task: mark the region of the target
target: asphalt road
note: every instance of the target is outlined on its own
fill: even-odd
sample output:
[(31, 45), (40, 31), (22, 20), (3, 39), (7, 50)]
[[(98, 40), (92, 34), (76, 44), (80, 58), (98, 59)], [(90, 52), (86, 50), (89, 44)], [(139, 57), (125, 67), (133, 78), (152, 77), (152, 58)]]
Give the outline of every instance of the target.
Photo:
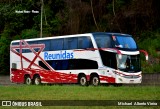
[(16, 85), (16, 84), (11, 82), (10, 80), (10, 76), (9, 75), (5, 75), (4, 77), (4, 75), (0, 75), (0, 86), (3, 85)]

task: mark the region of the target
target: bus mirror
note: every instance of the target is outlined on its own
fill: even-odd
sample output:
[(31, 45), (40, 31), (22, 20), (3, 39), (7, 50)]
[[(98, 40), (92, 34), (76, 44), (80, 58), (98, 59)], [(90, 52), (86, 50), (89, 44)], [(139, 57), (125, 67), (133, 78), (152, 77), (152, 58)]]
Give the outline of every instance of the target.
[(148, 61), (148, 56), (148, 55), (144, 57), (146, 57), (146, 61)]
[(144, 50), (140, 50), (140, 52), (142, 52), (145, 56), (147, 62), (149, 58), (148, 56), (148, 53)]

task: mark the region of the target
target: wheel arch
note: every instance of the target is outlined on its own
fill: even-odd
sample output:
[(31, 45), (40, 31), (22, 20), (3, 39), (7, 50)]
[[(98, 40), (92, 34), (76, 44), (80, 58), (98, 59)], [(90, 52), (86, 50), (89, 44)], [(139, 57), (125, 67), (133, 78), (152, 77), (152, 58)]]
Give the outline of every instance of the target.
[(78, 82), (79, 84), (79, 80), (81, 76), (85, 76), (87, 78), (85, 74), (85, 73), (82, 72), (78, 74), (77, 84)]
[(29, 76), (32, 80), (32, 78), (30, 74), (24, 74), (24, 78), (23, 76), (24, 80), (25, 83), (25, 78)]
[(31, 85), (32, 84), (32, 80), (31, 75), (27, 74), (25, 74), (23, 78), (24, 78), (24, 82), (22, 83), (27, 84), (26, 81), (27, 77), (29, 77), (31, 81)]
[(97, 76), (100, 80), (98, 73), (96, 72), (92, 72), (90, 75), (90, 79), (91, 81), (92, 77)]
[[(41, 83), (41, 78), (39, 74), (34, 74), (33, 77), (33, 84), (38, 85), (42, 84)], [(38, 76), (39, 82), (37, 84), (36, 80), (38, 79), (36, 79)]]
[(38, 75), (37, 73), (33, 75), (33, 79), (37, 76), (39, 76), (41, 78), (39, 74)]
[[(95, 72), (94, 72), (90, 74), (90, 84), (95, 85), (93, 86), (98, 86), (100, 84), (100, 80), (99, 75)], [(95, 77), (96, 77), (96, 78), (95, 79)]]

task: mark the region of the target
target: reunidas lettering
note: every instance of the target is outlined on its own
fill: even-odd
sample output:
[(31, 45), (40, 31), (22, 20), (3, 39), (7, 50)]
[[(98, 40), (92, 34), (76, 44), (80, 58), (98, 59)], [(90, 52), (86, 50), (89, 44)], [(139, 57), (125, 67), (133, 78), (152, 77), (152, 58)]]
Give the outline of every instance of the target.
[(44, 60), (50, 60), (63, 59), (73, 59), (74, 57), (74, 56), (73, 52), (69, 52), (63, 51), (65, 52), (60, 51), (60, 53), (54, 53), (56, 54), (51, 53), (53, 54), (46, 52), (44, 52)]

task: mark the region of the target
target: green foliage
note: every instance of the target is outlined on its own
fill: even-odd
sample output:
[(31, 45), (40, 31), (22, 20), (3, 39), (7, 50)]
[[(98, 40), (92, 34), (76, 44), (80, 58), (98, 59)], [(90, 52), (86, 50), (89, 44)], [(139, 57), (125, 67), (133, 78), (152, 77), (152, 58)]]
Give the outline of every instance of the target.
[[(159, 10), (159, 4), (158, 6), (159, 1), (155, 1), (149, 0), (148, 1), (142, 0), (141, 1), (137, 0), (92, 0), (93, 4), (93, 10), (96, 21), (100, 31), (119, 32), (134, 34), (140, 33), (138, 37), (134, 37), (138, 40), (139, 47), (148, 51), (151, 57), (155, 60), (159, 59), (159, 56), (156, 51), (157, 48), (160, 48), (159, 41), (160, 43), (160, 30), (158, 30), (160, 22), (159, 17), (160, 17)], [(0, 62), (0, 66), (1, 72), (9, 72), (9, 45), (12, 40), (18, 39), (22, 39), (39, 37), (40, 30), (41, 14), (41, 1), (33, 0), (10, 0), (0, 4), (0, 55), (3, 59), (2, 58)], [(91, 32), (95, 32), (96, 28), (94, 23), (93, 16), (91, 8), (91, 0), (81, 0), (77, 1), (73, 0), (50, 0), (46, 1), (44, 0), (43, 17), (43, 37), (46, 37), (55, 35), (74, 34)], [(157, 61), (151, 64), (151, 69), (144, 67), (145, 72), (159, 71), (158, 63)], [(40, 12), (36, 14), (31, 13), (27, 14), (26, 13), (20, 14), (15, 12), (24, 10), (30, 11), (34, 10)], [(113, 10), (116, 12), (114, 16)], [(114, 9), (113, 6), (113, 1), (114, 1)], [(152, 31), (156, 29), (158, 31)]]
[(160, 39), (160, 33), (152, 32), (148, 32), (150, 33), (146, 32), (146, 33), (144, 33), (140, 36), (146, 38), (142, 40), (141, 40), (138, 42), (140, 50), (142, 48), (148, 51), (150, 55), (152, 55), (154, 57), (159, 57), (159, 55), (157, 53), (156, 49), (160, 49), (160, 43), (159, 45)]
[(10, 31), (9, 30), (5, 30), (1, 35), (0, 40), (0, 58), (1, 56), (0, 63), (0, 69), (1, 69), (0, 73), (7, 74), (9, 74), (9, 70), (10, 66), (9, 61), (10, 63), (9, 59), (9, 55), (10, 51), (9, 53), (10, 48), (9, 50), (10, 41), (9, 37), (10, 33), (9, 35)]
[(21, 34), (21, 38), (24, 39), (34, 38), (38, 37), (38, 33), (40, 33), (36, 30), (32, 29), (25, 29), (27, 30), (23, 30)]
[(117, 11), (122, 8), (125, 4), (125, 0), (113, 0), (115, 1), (111, 0), (113, 1), (111, 3), (107, 5), (107, 7), (110, 13), (113, 13), (113, 8), (114, 6), (114, 10)]
[(147, 51), (149, 55), (149, 59), (148, 63), (147, 63), (143, 61), (142, 60), (143, 72), (148, 73), (159, 72), (160, 70), (160, 54), (157, 53), (157, 50), (160, 50), (160, 43), (159, 45), (160, 39), (160, 35), (159, 31), (152, 32), (148, 31), (150, 32), (146, 32), (141, 35), (141, 37), (146, 38), (142, 40), (142, 39), (138, 42), (139, 48), (142, 49), (146, 50)]
[(143, 62), (142, 67), (143, 73), (151, 73), (156, 72), (154, 73), (158, 72), (159, 74), (160, 68), (159, 62), (158, 64), (147, 64)]

